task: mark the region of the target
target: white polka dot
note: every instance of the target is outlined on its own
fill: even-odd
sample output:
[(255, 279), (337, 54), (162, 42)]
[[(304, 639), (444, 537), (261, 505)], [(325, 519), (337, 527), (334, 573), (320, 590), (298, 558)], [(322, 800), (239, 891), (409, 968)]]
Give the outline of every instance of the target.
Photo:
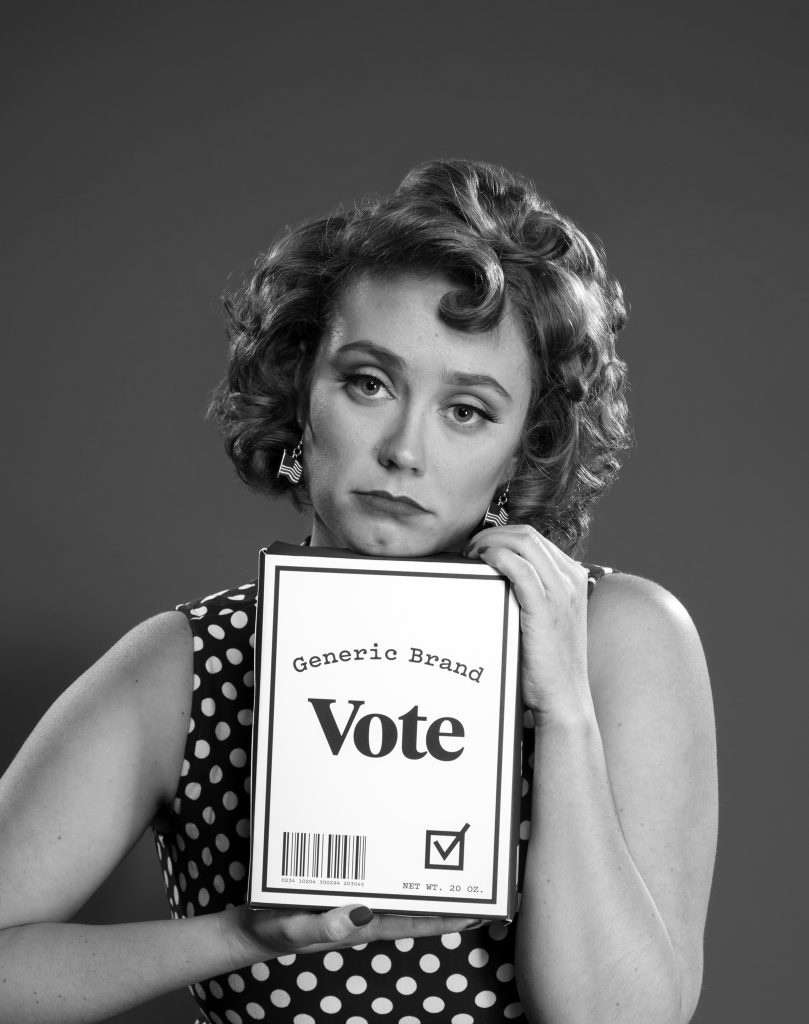
[(489, 954), (484, 948), (477, 948), (469, 952), (468, 961), (472, 967), (479, 968), (484, 966), (489, 961)]
[(296, 954), (289, 954), (277, 958), (277, 962), (285, 966), (288, 966), (296, 962), (297, 956)]
[(496, 976), (498, 980), (504, 983), (510, 982), (515, 977), (515, 969), (513, 964), (509, 963), (504, 963), (496, 970)]
[(205, 698), (201, 703), (201, 709), (204, 715), (211, 717), (215, 712), (215, 701), (211, 698)]
[(181, 777), (187, 776), (190, 770), (190, 763), (185, 758), (182, 763), (181, 772)]
[(185, 831), (190, 839), (195, 840), (199, 838), (199, 831), (196, 825), (190, 822), (185, 825)]
[(217, 656), (210, 656), (205, 663), (205, 669), (210, 674), (215, 674), (221, 671), (222, 667), (222, 662)]
[(247, 614), (243, 611), (240, 610), (233, 613), (230, 620), (232, 626), (237, 629), (244, 628), (247, 624), (249, 620)]
[(397, 949), (404, 952), (409, 951), (414, 946), (414, 939), (408, 937), (395, 940), (395, 945)]
[(202, 813), (202, 817), (206, 824), (210, 825), (215, 822), (215, 813), (212, 807), (209, 806), (204, 809)]
[(207, 889), (203, 887), (198, 891), (197, 901), (201, 907), (205, 907), (208, 905), (210, 897)]
[(229, 759), (233, 766), (239, 768), (244, 767), (247, 761), (247, 754), (242, 748), (235, 748), (230, 752)]
[(184, 892), (187, 887), (187, 881), (185, 875), (182, 873), (180, 873), (179, 878), (179, 884), (180, 890)]
[(213, 886), (217, 893), (222, 894), (225, 888), (225, 883), (223, 877), (218, 873), (213, 880)]
[(252, 709), (243, 709), (238, 712), (237, 718), (240, 724), (247, 727), (251, 725), (253, 720), (253, 714)]
[(193, 641), (193, 651), (197, 652), (203, 649), (203, 641), (200, 637), (195, 635)]
[(207, 994), (203, 988), (201, 984), (197, 983), (193, 986), (195, 992), (199, 998), (203, 999), (207, 999)]
[(215, 735), (218, 740), (223, 741), (229, 737), (231, 732), (230, 726), (225, 722), (219, 722), (215, 728)]
[(220, 852), (226, 852), (229, 848), (230, 842), (227, 836), (222, 833), (218, 833), (215, 839), (215, 845)]
[(185, 842), (182, 836), (177, 836), (177, 842), (178, 848), (182, 851), (184, 851), (186, 847)]
[[(261, 1005), (255, 1002), (249, 1002), (246, 1007), (247, 1014), (251, 1019), (260, 1020), (265, 1018), (265, 1012)], [(287, 1001), (275, 1004), (283, 1007), (289, 1004), (290, 998), (287, 993), (277, 989), (271, 996), (271, 1001), (273, 1001), (273, 996), (277, 994), (285, 996)]]
[(250, 825), (248, 819), (241, 819), (237, 822), (236, 829), (236, 833), (242, 838), (248, 838), (250, 834)]
[(371, 1005), (374, 1012), (381, 1015), (389, 1013), (393, 1008), (393, 1003), (388, 999), (383, 997), (379, 997), (374, 999)]
[(193, 733), (196, 727), (195, 719), (192, 716), (189, 720), (188, 734)]
[(232, 1024), (243, 1024), (241, 1016), (236, 1012), (230, 1009), (225, 1012), (225, 1015), (227, 1020)]
[(333, 995), (324, 997), (320, 1002), (320, 1007), (323, 1012), (332, 1014), (339, 1012), (342, 1007), (340, 999)]
[(207, 630), (210, 635), (216, 639), (223, 639), (225, 635), (224, 629), (220, 626), (216, 624), (208, 626)]
[(224, 807), (230, 811), (234, 810), (238, 804), (238, 797), (233, 791), (228, 791), (223, 795), (222, 802)]
[(323, 959), (324, 966), (331, 971), (338, 971), (343, 965), (343, 957), (338, 951), (331, 951), (326, 953)]
[(528, 793), (529, 787), (529, 783), (524, 777), (521, 782), (521, 795), (524, 796)]
[(443, 1011), (445, 1006), (444, 1001), (440, 998), (436, 996), (429, 996), (423, 1001), (423, 1006), (426, 1011), (430, 1013), (439, 1013)]
[(526, 840), (530, 837), (531, 825), (530, 821), (522, 821), (520, 824), (519, 834), (521, 840)]
[(189, 861), (188, 866), (188, 872), (191, 878), (195, 879), (199, 877), (199, 869), (194, 861)]
[(290, 995), (284, 989), (274, 989), (270, 995), (270, 1000), (273, 1005), (277, 1007), (285, 1007), (289, 1005), (291, 1001)]
[(206, 847), (202, 850), (201, 857), (202, 861), (206, 866), (210, 867), (212, 863), (212, 856), (210, 848)]
[(196, 617), (202, 616), (206, 614), (208, 609), (205, 605), (201, 605), (190, 609), (190, 614)]
[(368, 943), (362, 943), (364, 944), (360, 944), (352, 946), (353, 949), (359, 951), (363, 950), (367, 947)]
[(533, 752), (529, 757), (528, 762), (529, 767), (533, 769), (534, 766), (535, 756)]
[(478, 993), (475, 997), (475, 1004), (482, 1008), (487, 1008), (493, 1005), (497, 999), (493, 991), (485, 990)]
[(269, 978), (270, 972), (268, 966), (264, 963), (257, 963), (251, 966), (251, 973), (257, 981), (265, 981)]
[(246, 869), (244, 865), (239, 862), (234, 862), (229, 865), (228, 871), (231, 877), (236, 881), (240, 881), (246, 876)]
[(255, 634), (253, 634), (249, 637), (248, 641), (251, 648), (255, 648)]
[(223, 777), (223, 772), (221, 766), (215, 766), (210, 769), (209, 775), (209, 780), (212, 784), (216, 784), (220, 782)]
[(508, 933), (507, 926), (501, 923), (495, 923), (490, 926), (488, 930), (489, 935), (493, 940), (498, 941), (504, 939)]
[(236, 648), (229, 648), (226, 652), (226, 657), (229, 663), (233, 665), (240, 665), (244, 659), (241, 651)]
[(235, 700), (237, 696), (237, 692), (235, 687), (230, 681), (223, 683), (222, 688), (222, 692), (225, 697), (230, 700)]
[(297, 982), (298, 987), (304, 991), (310, 991), (316, 987), (317, 983), (317, 977), (311, 972), (306, 971), (298, 975)]
[(221, 986), (217, 981), (211, 981), (207, 984), (212, 995), (217, 999), (222, 999), (223, 995), (223, 990)]
[(346, 987), (349, 992), (353, 994), (360, 994), (367, 989), (367, 983), (365, 979), (358, 975), (353, 975), (346, 980)]
[(474, 1019), (471, 1015), (464, 1013), (453, 1015), (451, 1020), (451, 1024), (474, 1024)]
[(192, 688), (194, 692), (197, 690), (201, 684), (200, 676), (195, 673), (193, 676), (193, 684)]
[(408, 1015), (404, 1017), (400, 1018), (398, 1024), (421, 1024), (420, 1018)]
[(513, 1019), (523, 1014), (523, 1009), (520, 1002), (516, 1002), (508, 1005), (504, 1010), (504, 1017), (508, 1019)]
[(194, 751), (194, 755), (196, 758), (203, 759), (209, 755), (210, 751), (210, 746), (206, 740), (198, 740), (195, 745)]
[(347, 1019), (346, 1024), (368, 1024), (367, 1020), (363, 1017), (357, 1016), (353, 1016)]
[(461, 992), (465, 990), (468, 984), (466, 977), (457, 973), (449, 976), (446, 980), (446, 985), (449, 990), (453, 992)]
[(411, 977), (405, 976), (400, 978), (396, 982), (396, 989), (403, 995), (410, 995), (416, 991), (417, 985), (416, 981)]
[(439, 958), (432, 954), (426, 954), (420, 958), (419, 964), (422, 970), (427, 973), (434, 973), (439, 969), (440, 963)]
[(195, 800), (199, 798), (201, 791), (201, 785), (197, 782), (190, 782), (185, 788), (185, 793), (191, 800)]
[(293, 1024), (316, 1024), (315, 1019), (308, 1014), (296, 1014), (293, 1020)]
[(244, 991), (245, 985), (244, 981), (241, 976), (235, 973), (233, 973), (228, 976), (228, 985), (233, 991), (239, 993)]
[(391, 968), (391, 961), (389, 957), (383, 954), (379, 954), (374, 956), (371, 962), (372, 969), (377, 973), (387, 973)]
[(461, 942), (461, 937), (458, 932), (442, 934), (441, 938), (441, 942), (446, 948), (451, 949), (457, 948)]

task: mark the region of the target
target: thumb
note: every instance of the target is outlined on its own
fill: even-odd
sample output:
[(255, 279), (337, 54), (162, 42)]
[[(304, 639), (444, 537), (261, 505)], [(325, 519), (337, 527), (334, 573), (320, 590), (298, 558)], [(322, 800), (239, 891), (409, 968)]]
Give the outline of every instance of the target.
[(322, 914), (317, 917), (317, 936), (313, 941), (326, 943), (341, 942), (349, 938), (352, 934), (371, 922), (374, 918), (373, 912), (367, 907), (363, 905), (349, 905), (343, 907), (335, 908)]

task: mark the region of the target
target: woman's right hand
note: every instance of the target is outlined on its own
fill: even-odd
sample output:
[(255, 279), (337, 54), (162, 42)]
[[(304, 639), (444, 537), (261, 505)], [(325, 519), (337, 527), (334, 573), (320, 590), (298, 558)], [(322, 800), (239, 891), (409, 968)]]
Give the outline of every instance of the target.
[(235, 957), (240, 966), (292, 953), (310, 953), (353, 946), (381, 940), (393, 941), (402, 938), (430, 936), (459, 931), (479, 923), (476, 919), (439, 916), (411, 916), (395, 914), (372, 914), (368, 908), (360, 904), (352, 904), (322, 912), (295, 910), (252, 910), (245, 905), (225, 914)]

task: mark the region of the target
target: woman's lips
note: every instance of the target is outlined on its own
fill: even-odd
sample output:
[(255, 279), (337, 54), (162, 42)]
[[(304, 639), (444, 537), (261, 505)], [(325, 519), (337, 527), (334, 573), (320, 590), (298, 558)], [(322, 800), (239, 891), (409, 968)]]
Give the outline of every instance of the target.
[(359, 500), (365, 507), (377, 512), (405, 516), (413, 516), (429, 514), (427, 510), (418, 505), (411, 499), (403, 499), (394, 497), (384, 492), (355, 492)]

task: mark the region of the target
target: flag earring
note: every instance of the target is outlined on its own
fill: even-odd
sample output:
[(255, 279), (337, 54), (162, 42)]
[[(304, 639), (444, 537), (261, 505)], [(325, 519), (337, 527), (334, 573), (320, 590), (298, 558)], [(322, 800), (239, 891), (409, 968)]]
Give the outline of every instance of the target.
[(283, 454), (277, 473), (278, 478), (284, 476), (288, 478), (291, 484), (296, 485), (300, 482), (303, 472), (303, 466), (300, 460), (302, 449), (302, 438), (289, 455), (285, 448)]
[(507, 501), (510, 482), (506, 484), (505, 489), (497, 499), (492, 499), (484, 516), (483, 523), (483, 528), (491, 526), (505, 526), (508, 522)]

